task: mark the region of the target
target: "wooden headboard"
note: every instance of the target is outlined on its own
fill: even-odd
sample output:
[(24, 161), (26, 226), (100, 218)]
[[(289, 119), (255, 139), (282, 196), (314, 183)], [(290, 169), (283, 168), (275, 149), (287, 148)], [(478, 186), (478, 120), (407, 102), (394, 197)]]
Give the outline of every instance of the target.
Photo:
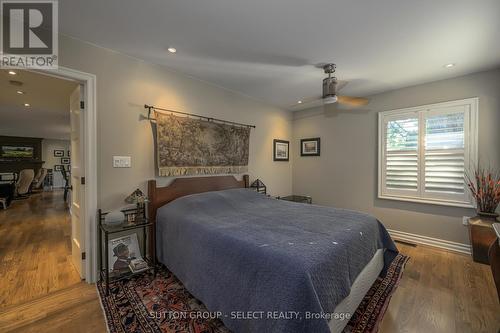
[(243, 175), (243, 179), (239, 181), (233, 176), (218, 176), (200, 177), (176, 178), (169, 186), (161, 187), (156, 187), (156, 180), (152, 180), (148, 181), (148, 197), (149, 201), (148, 206), (148, 216), (149, 220), (155, 222), (157, 209), (166, 204), (180, 197), (192, 194), (235, 188), (245, 188), (249, 187), (249, 175)]

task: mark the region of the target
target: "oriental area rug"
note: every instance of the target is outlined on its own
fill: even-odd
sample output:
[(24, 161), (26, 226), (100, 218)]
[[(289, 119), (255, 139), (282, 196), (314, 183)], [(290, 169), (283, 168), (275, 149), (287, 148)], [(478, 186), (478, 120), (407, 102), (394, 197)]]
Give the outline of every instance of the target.
[[(150, 333), (177, 333), (181, 332), (194, 333), (231, 332), (224, 325), (222, 321), (208, 311), (203, 304), (190, 294), (178, 279), (166, 267), (161, 267), (155, 277), (150, 273), (139, 274), (126, 279), (111, 283), (109, 296), (106, 296), (106, 288), (102, 282), (98, 282), (97, 286), (109, 333)], [(389, 267), (385, 276), (377, 279), (368, 292), (349, 321), (344, 330), (345, 333), (374, 333), (378, 331), (378, 327), (386, 310), (392, 295), (396, 289), (402, 276), (403, 270), (409, 258), (399, 253)]]

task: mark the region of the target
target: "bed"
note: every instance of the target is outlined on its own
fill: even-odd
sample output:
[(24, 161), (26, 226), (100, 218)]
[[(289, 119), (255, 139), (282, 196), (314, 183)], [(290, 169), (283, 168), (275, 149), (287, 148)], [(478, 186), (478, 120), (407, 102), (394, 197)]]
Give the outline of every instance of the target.
[(382, 224), (367, 214), (346, 210), (277, 200), (248, 189), (248, 176), (239, 181), (232, 176), (176, 178), (170, 186), (157, 188), (155, 181), (149, 181), (149, 216), (156, 224), (156, 255), (159, 261), (175, 274), (195, 297), (204, 303), (209, 311), (222, 313), (221, 320), (233, 332), (341, 332), (349, 320), (345, 315), (354, 312), (365, 294), (378, 276), (383, 273), (397, 253), (396, 247)]

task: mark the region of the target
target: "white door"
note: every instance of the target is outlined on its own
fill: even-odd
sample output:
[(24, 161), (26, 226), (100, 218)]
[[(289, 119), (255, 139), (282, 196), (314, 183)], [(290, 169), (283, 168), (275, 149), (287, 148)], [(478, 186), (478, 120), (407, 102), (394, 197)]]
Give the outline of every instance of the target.
[(71, 233), (72, 255), (72, 261), (82, 279), (85, 279), (85, 263), (83, 257), (85, 250), (85, 235), (84, 231), (85, 223), (84, 215), (85, 211), (84, 207), (85, 203), (84, 201), (85, 195), (84, 196), (85, 186), (81, 183), (84, 183), (84, 163), (83, 159), (84, 155), (84, 141), (82, 136), (84, 132), (84, 118), (82, 112), (84, 111), (81, 107), (81, 97), (83, 90), (83, 86), (78, 86), (72, 94), (70, 98), (71, 145), (71, 186), (72, 188), (70, 198), (71, 208), (70, 206), (72, 230)]

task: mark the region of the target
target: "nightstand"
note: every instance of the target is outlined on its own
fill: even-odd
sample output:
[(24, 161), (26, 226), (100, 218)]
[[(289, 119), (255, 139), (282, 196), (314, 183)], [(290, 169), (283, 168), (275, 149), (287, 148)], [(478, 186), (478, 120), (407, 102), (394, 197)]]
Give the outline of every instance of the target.
[[(134, 209), (123, 211), (126, 215), (134, 213), (136, 217), (134, 222), (127, 222), (127, 217), (122, 224), (116, 225), (107, 225), (104, 223), (106, 214), (99, 209), (98, 213), (99, 219), (98, 237), (99, 243), (100, 271), (100, 280), (106, 283), (106, 295), (109, 295), (109, 283), (127, 278), (133, 275), (141, 273), (145, 271), (153, 271), (153, 274), (156, 275), (156, 253), (149, 253), (149, 258), (147, 255), (148, 244), (152, 243), (152, 249), (156, 249), (154, 233), (153, 232), (154, 224), (149, 221), (145, 216), (137, 216), (137, 211)], [(110, 272), (109, 267), (109, 236), (115, 234), (126, 235), (136, 230), (142, 230), (142, 250), (141, 256), (147, 263), (147, 269), (137, 272), (133, 272), (129, 269), (128, 271), (118, 273)]]
[(303, 203), (312, 204), (312, 198), (311, 196), (297, 195), (290, 195), (288, 196), (280, 197), (276, 197), (276, 199), (290, 201), (294, 202)]

